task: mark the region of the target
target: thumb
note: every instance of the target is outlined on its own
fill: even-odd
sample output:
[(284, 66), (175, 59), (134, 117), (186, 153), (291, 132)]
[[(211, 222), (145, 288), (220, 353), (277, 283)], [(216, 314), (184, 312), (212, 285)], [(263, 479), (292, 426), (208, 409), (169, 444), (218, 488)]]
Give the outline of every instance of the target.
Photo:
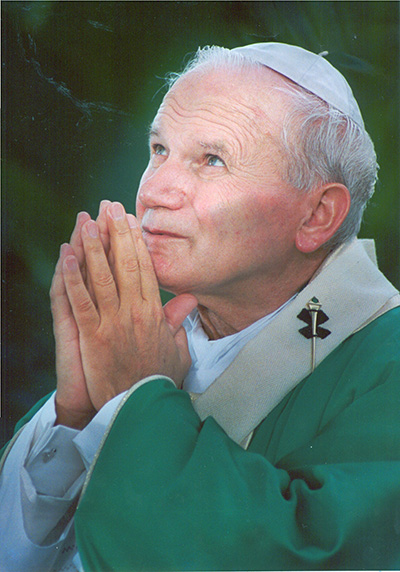
[(187, 316), (197, 305), (197, 300), (192, 294), (182, 294), (175, 297), (165, 304), (164, 309), (164, 314), (171, 332), (174, 337)]

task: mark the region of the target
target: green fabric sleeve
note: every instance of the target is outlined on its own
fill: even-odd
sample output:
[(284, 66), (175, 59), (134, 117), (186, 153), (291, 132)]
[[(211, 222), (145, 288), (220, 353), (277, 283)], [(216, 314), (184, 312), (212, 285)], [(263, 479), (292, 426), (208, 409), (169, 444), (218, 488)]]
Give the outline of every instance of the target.
[[(249, 451), (245, 451), (231, 441), (211, 417), (201, 423), (187, 394), (161, 379), (150, 382), (134, 392), (118, 415), (101, 451), (76, 515), (75, 527), (79, 549), (85, 571), (188, 570), (237, 570), (396, 569), (400, 568), (400, 426), (399, 419), (400, 374), (398, 330), (384, 339), (381, 331), (368, 330), (349, 341), (344, 352), (332, 356), (319, 373), (312, 376), (285, 399), (260, 428)], [(363, 375), (352, 378), (353, 359), (360, 358), (364, 354)], [(281, 437), (279, 428), (281, 423), (288, 436)], [(298, 425), (301, 436), (293, 435)]]
[[(42, 398), (16, 423), (14, 430), (14, 437), (23, 426), (30, 421), (33, 417), (50, 397), (54, 392), (51, 393)], [(1, 459), (7, 448), (10, 442), (7, 442), (0, 450), (0, 459)]]

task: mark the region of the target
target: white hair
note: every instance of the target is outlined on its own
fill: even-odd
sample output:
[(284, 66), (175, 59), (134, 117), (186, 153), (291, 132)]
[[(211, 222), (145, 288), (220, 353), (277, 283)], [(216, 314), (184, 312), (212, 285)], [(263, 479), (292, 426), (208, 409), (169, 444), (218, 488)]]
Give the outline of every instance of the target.
[[(279, 144), (286, 159), (282, 168), (282, 178), (293, 187), (305, 193), (321, 185), (328, 183), (340, 183), (348, 188), (351, 198), (351, 205), (348, 215), (336, 233), (323, 247), (332, 250), (357, 235), (359, 231), (364, 210), (374, 191), (378, 168), (374, 146), (370, 137), (364, 128), (357, 124), (350, 118), (318, 97), (287, 79), (287, 86), (276, 88), (290, 97), (290, 107), (285, 118)], [(207, 47), (198, 50), (181, 73), (169, 75), (167, 80), (170, 88), (179, 79), (193, 71), (206, 73), (211, 69), (222, 67), (229, 69), (262, 68), (263, 65), (228, 49), (215, 46)], [(262, 94), (260, 94), (260, 104), (262, 107)]]

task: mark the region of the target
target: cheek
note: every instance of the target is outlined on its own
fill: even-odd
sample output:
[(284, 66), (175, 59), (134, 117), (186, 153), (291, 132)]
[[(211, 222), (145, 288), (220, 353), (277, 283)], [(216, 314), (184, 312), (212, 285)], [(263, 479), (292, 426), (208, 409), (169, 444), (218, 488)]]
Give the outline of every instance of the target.
[(232, 254), (240, 258), (242, 249), (250, 249), (254, 244), (255, 240), (260, 241), (264, 240), (264, 235), (266, 223), (265, 219), (261, 222), (260, 209), (256, 207), (249, 209), (249, 205), (245, 201), (239, 200), (232, 200), (232, 195), (230, 200), (220, 201), (211, 208), (205, 209), (203, 213), (198, 212), (200, 225), (199, 228), (201, 238), (200, 241), (207, 252), (207, 256), (219, 257), (226, 256), (232, 263)]
[(198, 212), (200, 240), (209, 252), (219, 252), (223, 251), (239, 240), (243, 234), (243, 223), (239, 210), (228, 203), (219, 203), (208, 208), (204, 208), (203, 212)]
[(235, 211), (230, 218), (231, 234), (236, 243), (245, 246), (249, 249), (255, 249), (262, 248), (271, 249), (284, 247), (283, 243), (290, 243), (295, 225), (296, 215), (295, 210), (280, 197), (270, 196), (263, 194), (257, 196), (253, 196), (251, 201), (244, 202)]

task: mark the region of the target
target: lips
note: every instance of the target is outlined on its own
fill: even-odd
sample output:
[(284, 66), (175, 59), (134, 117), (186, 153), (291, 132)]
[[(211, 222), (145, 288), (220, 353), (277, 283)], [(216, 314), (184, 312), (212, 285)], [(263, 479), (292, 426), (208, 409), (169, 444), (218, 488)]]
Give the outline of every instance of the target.
[(146, 226), (142, 226), (142, 232), (148, 235), (155, 236), (165, 237), (176, 238), (184, 238), (183, 236), (179, 234), (166, 229), (163, 229)]

